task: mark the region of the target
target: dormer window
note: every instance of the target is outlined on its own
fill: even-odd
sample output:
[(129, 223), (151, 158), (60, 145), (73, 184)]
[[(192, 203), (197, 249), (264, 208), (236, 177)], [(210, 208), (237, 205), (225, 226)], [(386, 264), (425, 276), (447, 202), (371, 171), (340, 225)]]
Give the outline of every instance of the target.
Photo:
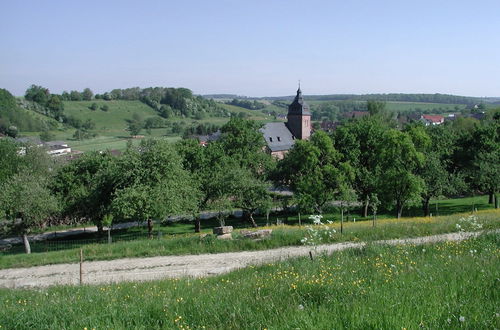
[(271, 136), (269, 139), (270, 142), (273, 142), (273, 140)]
[(277, 139), (280, 143), (281, 140), (280, 137), (277, 137)]

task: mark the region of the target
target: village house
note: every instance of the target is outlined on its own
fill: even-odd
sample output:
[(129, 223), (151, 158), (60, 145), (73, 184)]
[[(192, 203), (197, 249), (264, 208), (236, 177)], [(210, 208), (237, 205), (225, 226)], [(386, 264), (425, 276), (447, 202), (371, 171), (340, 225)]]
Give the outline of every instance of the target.
[[(25, 145), (32, 145), (40, 147), (46, 148), (48, 154), (52, 156), (69, 155), (73, 153), (80, 153), (72, 150), (66, 142), (62, 141), (52, 141), (42, 142), (39, 138), (33, 137), (25, 137), (21, 138), (14, 139), (18, 142)], [(26, 147), (20, 147), (18, 153), (23, 156), (26, 152)]]
[(438, 125), (443, 124), (445, 120), (443, 116), (439, 115), (422, 115), (420, 119), (425, 125), (426, 126), (434, 125)]
[(288, 150), (292, 148), (296, 140), (308, 139), (311, 134), (311, 113), (309, 107), (304, 101), (301, 90), (299, 85), (296, 97), (288, 107), (287, 122), (276, 122), (268, 123), (262, 127), (260, 131), (263, 135), (267, 145), (267, 149), (270, 154), (279, 159), (282, 159)]

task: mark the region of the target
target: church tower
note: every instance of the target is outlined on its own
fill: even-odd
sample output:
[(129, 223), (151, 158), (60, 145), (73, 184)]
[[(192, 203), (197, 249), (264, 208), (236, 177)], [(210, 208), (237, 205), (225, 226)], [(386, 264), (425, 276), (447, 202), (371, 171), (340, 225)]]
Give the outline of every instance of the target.
[(309, 107), (303, 99), (301, 90), (299, 85), (296, 96), (293, 102), (289, 105), (287, 119), (287, 126), (290, 131), (296, 139), (308, 139), (311, 134), (311, 115)]

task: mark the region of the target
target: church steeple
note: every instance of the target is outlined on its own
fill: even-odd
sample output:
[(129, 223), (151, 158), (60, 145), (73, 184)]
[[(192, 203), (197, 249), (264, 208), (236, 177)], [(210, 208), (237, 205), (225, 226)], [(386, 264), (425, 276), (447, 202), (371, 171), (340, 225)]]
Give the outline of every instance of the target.
[(288, 115), (298, 114), (302, 114), (311, 115), (309, 108), (309, 106), (305, 102), (303, 98), (302, 93), (299, 82), (299, 87), (297, 91), (297, 93), (293, 101), (289, 106), (288, 111)]
[(311, 131), (311, 122), (310, 124), (311, 115), (309, 107), (303, 98), (302, 93), (300, 86), (300, 80), (297, 93), (292, 103), (289, 105), (287, 119), (288, 117), (287, 125), (289, 129), (295, 138), (300, 139), (308, 139), (310, 135)]

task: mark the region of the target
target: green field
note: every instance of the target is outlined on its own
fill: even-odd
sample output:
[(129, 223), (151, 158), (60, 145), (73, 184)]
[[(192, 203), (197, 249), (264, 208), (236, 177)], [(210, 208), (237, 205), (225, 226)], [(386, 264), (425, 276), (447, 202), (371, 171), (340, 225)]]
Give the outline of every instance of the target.
[[(411, 112), (416, 111), (427, 112), (431, 112), (435, 114), (453, 113), (457, 113), (466, 108), (466, 106), (462, 104), (451, 104), (435, 103), (413, 102), (396, 102), (390, 101), (386, 103), (386, 108), (391, 111), (398, 112)], [(325, 103), (330, 104), (335, 104), (340, 101), (307, 101), (311, 106), (315, 107)], [(352, 101), (361, 104), (367, 103), (364, 101)]]
[[(134, 113), (138, 114), (142, 119), (146, 119), (150, 117), (158, 117), (157, 113), (150, 107), (139, 101), (125, 101), (119, 100), (109, 101), (96, 100), (92, 101), (65, 101), (64, 104), (65, 109), (64, 110), (65, 115), (74, 117), (83, 121), (90, 119), (96, 123), (96, 132), (104, 132), (108, 135), (123, 135), (127, 126), (126, 120), (131, 119)], [(89, 107), (94, 103), (98, 104), (99, 109), (92, 111)], [(108, 105), (109, 109), (108, 111), (103, 111), (99, 108), (104, 105)]]
[(93, 329), (106, 328), (175, 329), (451, 329), (494, 329), (500, 326), (499, 304), (500, 300), (500, 235), (490, 234), (460, 242), (450, 242), (431, 245), (386, 246), (370, 245), (360, 250), (348, 250), (328, 256), (317, 257), (312, 261), (307, 258), (298, 258), (283, 262), (242, 269), (226, 275), (199, 279), (178, 279), (139, 283), (125, 283), (106, 285), (73, 287), (67, 286), (38, 290), (0, 290), (0, 329)]
[(420, 111), (431, 111), (436, 114), (450, 113), (459, 112), (467, 107), (461, 104), (449, 104), (433, 103), (399, 102), (387, 102), (386, 106), (388, 110), (401, 112)]
[[(86, 260), (106, 260), (130, 257), (145, 257), (152, 256), (212, 253), (253, 250), (260, 250), (288, 246), (302, 245), (301, 240), (308, 235), (308, 229), (304, 226), (270, 226), (273, 230), (272, 237), (259, 241), (242, 238), (238, 230), (233, 234), (234, 240), (228, 241), (218, 240), (213, 236), (201, 237), (197, 234), (192, 233), (193, 224), (177, 223), (162, 226), (156, 225), (154, 230), (155, 239), (148, 239), (144, 228), (138, 227), (123, 231), (113, 232), (113, 236), (118, 239), (122, 236), (143, 233), (131, 241), (121, 241), (110, 244), (104, 239), (101, 244), (95, 244), (95, 235), (85, 235), (81, 237), (63, 238), (63, 242), (56, 240), (32, 244), (33, 254), (24, 254), (21, 246), (0, 253), (0, 268), (25, 267), (39, 265), (76, 262), (79, 248), (83, 248)], [(350, 241), (372, 241), (384, 239), (424, 236), (458, 231), (456, 225), (462, 217), (468, 217), (471, 213), (429, 218), (410, 218), (377, 220), (375, 227), (368, 221), (347, 222), (343, 224), (344, 233), (340, 234), (340, 223), (336, 221), (328, 227), (335, 230), (339, 233), (332, 237), (326, 236), (321, 238), (321, 243), (334, 243)], [(487, 210), (477, 212), (478, 221), (484, 230), (500, 228), (500, 210)], [(240, 228), (245, 225), (239, 220), (226, 221), (226, 225), (233, 225)], [(216, 224), (210, 221), (211, 225), (205, 225), (203, 232), (208, 234)], [(162, 233), (161, 238), (156, 238), (158, 230)], [(471, 231), (475, 228), (464, 228)], [(82, 238), (91, 240), (77, 240)], [(190, 232), (185, 232), (188, 227)], [(325, 217), (325, 221), (330, 219)]]

